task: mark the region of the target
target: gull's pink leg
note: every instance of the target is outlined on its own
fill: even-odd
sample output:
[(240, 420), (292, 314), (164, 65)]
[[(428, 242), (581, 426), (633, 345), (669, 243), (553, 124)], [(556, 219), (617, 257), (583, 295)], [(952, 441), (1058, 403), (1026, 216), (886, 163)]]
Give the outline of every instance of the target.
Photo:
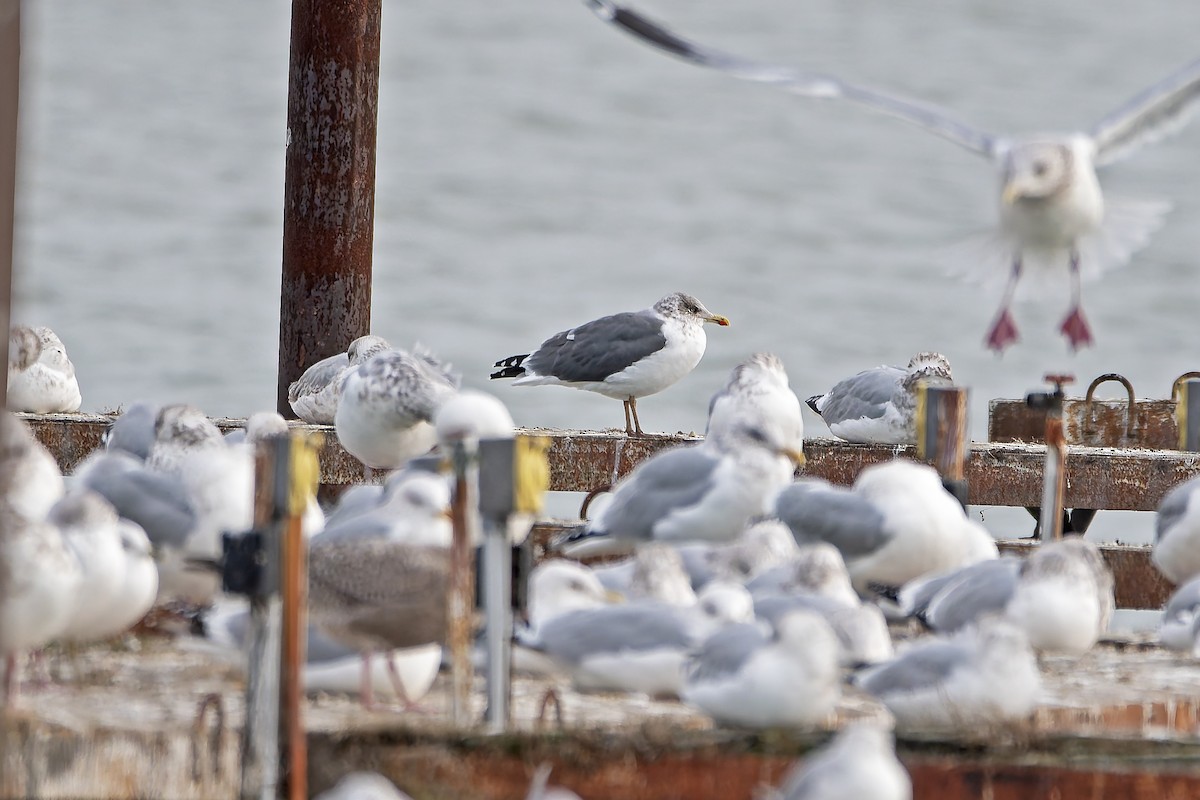
[(626, 429), (626, 436), (632, 436), (634, 432), (630, 414), (630, 403), (632, 398), (623, 401), (623, 407), (625, 415)]
[(362, 660), (362, 665), (360, 687), (360, 700), (364, 708), (368, 710), (372, 710), (374, 706), (373, 689), (373, 684), (371, 670), (371, 651), (367, 650), (361, 654)]
[(4, 700), (6, 705), (15, 705), (17, 700), (19, 689), (19, 678), (20, 672), (16, 653), (10, 653), (4, 660), (4, 667), (5, 671), (4, 680)]
[(1019, 253), (1014, 259), (1010, 275), (999, 310), (987, 335), (985, 343), (988, 348), (1000, 353), (1008, 346), (1016, 342), (1019, 338), (1016, 325), (1011, 315), (1010, 308), (1016, 286), (1021, 274), (1022, 261)]
[(1093, 338), (1088, 324), (1083, 314), (1081, 303), (1081, 281), (1079, 265), (1079, 253), (1072, 249), (1070, 256), (1070, 266), (1072, 286), (1072, 303), (1067, 316), (1060, 327), (1060, 332), (1066, 336), (1073, 351), (1077, 350), (1081, 347), (1093, 344)]
[(630, 409), (632, 414), (634, 426), (634, 432), (637, 435), (644, 435), (639, 422), (636, 406), (636, 397), (630, 397), (628, 401)]

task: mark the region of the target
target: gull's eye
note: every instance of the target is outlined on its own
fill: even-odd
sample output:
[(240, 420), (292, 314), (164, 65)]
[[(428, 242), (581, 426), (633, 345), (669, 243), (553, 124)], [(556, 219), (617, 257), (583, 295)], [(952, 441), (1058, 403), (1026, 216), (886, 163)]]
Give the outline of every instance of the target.
[(1049, 166), (1047, 162), (1040, 160), (1034, 162), (1032, 169), (1035, 176), (1040, 177), (1044, 177), (1049, 170)]

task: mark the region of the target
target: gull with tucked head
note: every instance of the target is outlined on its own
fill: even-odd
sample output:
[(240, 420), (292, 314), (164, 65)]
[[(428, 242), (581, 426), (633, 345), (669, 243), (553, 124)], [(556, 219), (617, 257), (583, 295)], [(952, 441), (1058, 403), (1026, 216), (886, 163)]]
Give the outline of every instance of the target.
[(694, 64), (717, 69), (738, 78), (776, 86), (799, 96), (820, 99), (840, 98), (917, 125), (992, 161), (1000, 176), (999, 226), (990, 240), (989, 256), (977, 261), (985, 278), (1007, 278), (1002, 301), (984, 342), (998, 352), (1018, 340), (1017, 328), (1009, 309), (1019, 282), (1039, 274), (1045, 278), (1067, 272), (1070, 282), (1072, 303), (1060, 327), (1073, 350), (1092, 343), (1092, 334), (1081, 307), (1080, 281), (1126, 263), (1157, 229), (1168, 206), (1160, 202), (1137, 202), (1103, 197), (1096, 171), (1181, 127), (1200, 98), (1200, 60), (1193, 61), (1140, 92), (1084, 132), (1013, 137), (984, 132), (931, 105), (819, 73), (750, 60), (691, 41), (612, 0), (584, 0), (597, 16), (651, 45)]

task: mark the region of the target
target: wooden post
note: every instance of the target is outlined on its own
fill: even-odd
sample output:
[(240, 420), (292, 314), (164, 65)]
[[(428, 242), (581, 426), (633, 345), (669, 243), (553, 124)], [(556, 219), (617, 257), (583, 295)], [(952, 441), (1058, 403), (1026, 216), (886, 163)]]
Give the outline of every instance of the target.
[(916, 446), (918, 457), (932, 465), (939, 473), (947, 490), (956, 497), (965, 509), (967, 502), (967, 486), (965, 471), (968, 446), (968, 389), (954, 386), (929, 386), (922, 383), (918, 385), (916, 418), (917, 434)]
[(473, 542), (479, 538), (476, 534), (479, 528), (478, 514), (476, 506), (477, 486), (477, 452), (461, 440), (453, 444), (451, 455), (455, 477), (455, 483), (452, 506), (453, 538), (447, 597), (448, 624), (447, 643), (450, 651), (451, 673), (451, 716), (454, 726), (463, 727), (469, 725), (469, 701), (473, 675), (470, 653), (473, 630), (472, 622), (475, 612), (475, 578)]
[(346, 349), (351, 341), (370, 332), (371, 266), (373, 239), (381, 0), (293, 0), (289, 76), (278, 382), (277, 410), (286, 417), (295, 417), (287, 402), (287, 388), (310, 363)]
[(276, 485), (276, 508), (285, 512), (281, 526), (281, 557), (282, 623), (280, 673), (280, 718), (279, 722), (281, 790), (277, 796), (293, 800), (304, 800), (307, 796), (307, 754), (303, 709), (304, 693), (302, 672), (306, 654), (307, 565), (307, 545), (301, 529), (301, 517), (303, 510), (302, 493), (297, 493), (296, 454), (306, 446), (292, 438), (302, 434), (292, 434), (271, 441), (276, 446), (276, 458), (289, 466), (285, 482)]
[(1178, 449), (1189, 451), (1200, 451), (1200, 379), (1192, 378), (1180, 383), (1177, 395), (1176, 417), (1179, 434), (1179, 440)]
[[(7, 333), (11, 323), (11, 296), (15, 215), (20, 58), (20, 0), (0, 0), (0, 325), (0, 329)], [(7, 396), (7, 371), (2, 379), (0, 397)]]

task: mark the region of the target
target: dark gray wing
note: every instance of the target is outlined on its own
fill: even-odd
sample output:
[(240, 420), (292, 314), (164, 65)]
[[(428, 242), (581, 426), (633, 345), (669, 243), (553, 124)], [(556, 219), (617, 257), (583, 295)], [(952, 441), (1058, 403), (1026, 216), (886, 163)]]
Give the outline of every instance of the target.
[(713, 475), (721, 459), (705, 449), (693, 446), (684, 446), (662, 452), (643, 462), (617, 488), (611, 503), (596, 522), (595, 530), (602, 530), (616, 537), (644, 539), (652, 538), (655, 524), (675, 510), (689, 507), (699, 502), (713, 487)]
[(804, 72), (790, 67), (757, 62), (711, 48), (686, 39), (627, 7), (607, 0), (584, 0), (597, 16), (651, 45), (692, 63), (722, 71), (741, 79), (770, 84), (804, 97), (820, 99), (842, 98), (914, 124), (968, 149), (993, 158), (1003, 144), (1000, 139), (951, 117), (947, 112), (930, 105), (845, 82), (828, 75)]
[(663, 648), (689, 648), (694, 644), (680, 609), (660, 604), (639, 603), (569, 612), (551, 619), (541, 626), (532, 645), (564, 664), (577, 665), (587, 657), (601, 654), (645, 651)]
[(881, 698), (893, 693), (928, 689), (942, 682), (954, 671), (971, 660), (971, 651), (966, 647), (957, 643), (937, 641), (916, 646), (890, 662), (861, 673), (856, 683), (866, 692)]
[(1200, 491), (1200, 478), (1194, 478), (1170, 490), (1157, 509), (1155, 528), (1156, 534), (1156, 542), (1161, 540), (1187, 512), (1188, 503), (1193, 492)]
[(124, 411), (110, 426), (105, 435), (104, 442), (107, 450), (121, 450), (129, 453), (144, 461), (148, 456), (155, 439), (155, 423), (159, 409), (158, 405), (145, 402), (137, 402)]
[(736, 623), (725, 627), (708, 637), (687, 663), (687, 682), (694, 683), (719, 680), (736, 674), (753, 653), (768, 642), (768, 638), (757, 625), (749, 623)]
[(1163, 619), (1168, 620), (1190, 611), (1200, 608), (1200, 577), (1195, 577), (1176, 590), (1169, 599), (1163, 611)]
[(979, 620), (983, 615), (1002, 611), (1011, 599), (1017, 587), (1019, 573), (1023, 563), (1022, 559), (1007, 557), (984, 561), (969, 566), (957, 572), (957, 578), (945, 586), (930, 601), (925, 611), (924, 619), (932, 630), (948, 633), (956, 631)]
[(140, 525), (156, 548), (166, 546), (179, 548), (183, 547), (196, 522), (195, 514), (191, 508), (183, 484), (177, 477), (148, 469), (132, 459), (121, 454), (107, 454), (98, 457), (83, 473), (83, 484), (105, 497), (113, 506), (119, 515)]
[(542, 376), (553, 377), (565, 382), (587, 382), (602, 381), (663, 348), (666, 342), (662, 319), (650, 309), (637, 312), (626, 312), (604, 317), (549, 337), (524, 363), (527, 370)]
[(1099, 167), (1111, 163), (1131, 153), (1142, 146), (1159, 140), (1183, 127), (1188, 121), (1200, 98), (1200, 58), (1190, 63), (1139, 93), (1094, 126), (1091, 132), (1096, 148), (1095, 162)]
[(906, 371), (898, 367), (881, 366), (840, 381), (817, 402), (820, 408), (819, 414), (830, 425), (848, 420), (881, 418), (884, 413)]
[(836, 546), (846, 560), (871, 553), (883, 546), (893, 535), (884, 528), (884, 516), (877, 508), (851, 491), (821, 482), (799, 480), (779, 493), (775, 505), (775, 515), (788, 526), (799, 544), (825, 541)]

